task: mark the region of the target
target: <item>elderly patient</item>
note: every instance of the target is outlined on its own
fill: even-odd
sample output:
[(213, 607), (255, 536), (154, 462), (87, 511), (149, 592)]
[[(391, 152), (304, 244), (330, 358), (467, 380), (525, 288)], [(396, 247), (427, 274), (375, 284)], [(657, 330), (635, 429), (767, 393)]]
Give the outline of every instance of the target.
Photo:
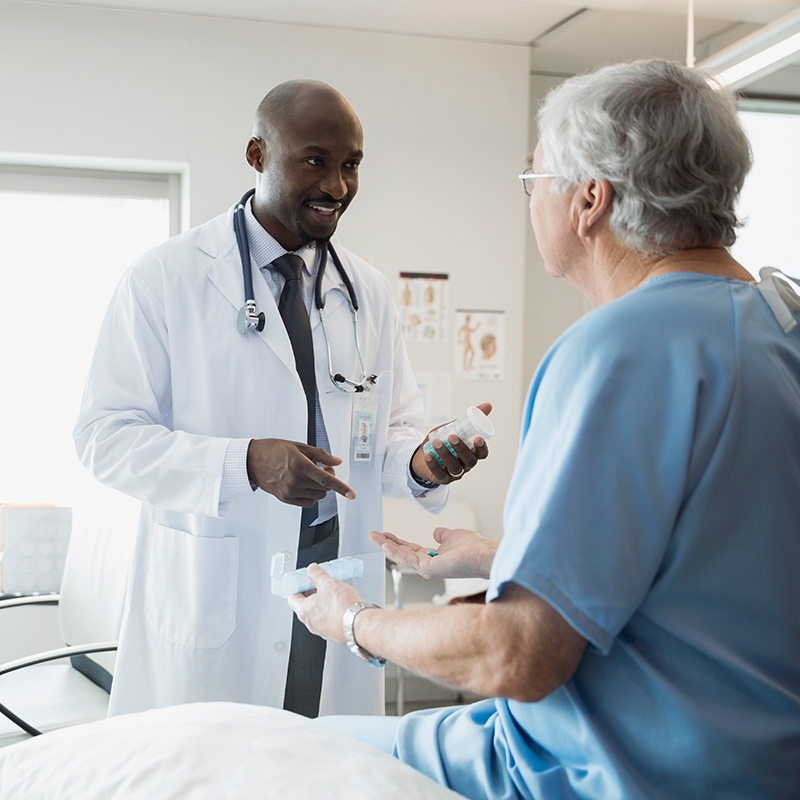
[[(397, 757), (470, 798), (760, 798), (797, 798), (800, 791), (800, 327), (800, 307), (785, 282), (766, 272), (758, 285), (729, 252), (738, 223), (733, 207), (752, 159), (730, 95), (679, 65), (655, 61), (610, 66), (564, 82), (548, 96), (539, 114), (539, 142), (524, 180), (533, 228), (547, 271), (576, 285), (597, 306), (554, 343), (533, 379), (524, 413), (520, 449), (506, 504), (500, 546), (470, 531), (437, 529), (438, 556), (388, 534), (370, 534), (386, 555), (430, 577), (489, 576), (487, 604), (404, 612), (367, 608), (357, 614), (351, 630), (359, 648), (429, 678), (491, 697), (476, 704), (411, 713), (401, 718), (333, 718), (329, 723), (393, 752)], [(342, 643), (344, 612), (362, 599), (354, 589), (312, 566), (316, 594), (291, 596), (290, 605), (313, 632)]]

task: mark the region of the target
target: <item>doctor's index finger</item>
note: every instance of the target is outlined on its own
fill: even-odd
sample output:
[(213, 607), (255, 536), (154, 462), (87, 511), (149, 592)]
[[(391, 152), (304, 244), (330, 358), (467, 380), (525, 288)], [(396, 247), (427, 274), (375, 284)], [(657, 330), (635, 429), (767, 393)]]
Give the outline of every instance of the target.
[(329, 467), (335, 467), (342, 463), (342, 458), (335, 456), (323, 448), (307, 445), (302, 445), (299, 449), (311, 460), (316, 463), (322, 464)]
[(314, 465), (314, 479), (319, 485), (327, 490), (335, 492), (349, 499), (354, 499), (356, 495), (352, 488), (342, 480), (336, 477), (334, 473), (328, 469)]

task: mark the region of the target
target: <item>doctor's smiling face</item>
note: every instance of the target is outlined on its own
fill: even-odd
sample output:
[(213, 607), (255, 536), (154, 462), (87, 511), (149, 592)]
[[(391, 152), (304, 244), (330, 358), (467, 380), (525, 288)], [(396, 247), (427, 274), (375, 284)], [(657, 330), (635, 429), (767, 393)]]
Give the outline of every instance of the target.
[(325, 84), (312, 81), (292, 81), (278, 86), (265, 97), (257, 110), (253, 136), (248, 143), (246, 153), (247, 161), (257, 172), (253, 211), (260, 224), (286, 249), (295, 250), (313, 240), (326, 242), (335, 231), (339, 220), (358, 190), (358, 170), (362, 157), (363, 132), (360, 123), (353, 110), (340, 94)]

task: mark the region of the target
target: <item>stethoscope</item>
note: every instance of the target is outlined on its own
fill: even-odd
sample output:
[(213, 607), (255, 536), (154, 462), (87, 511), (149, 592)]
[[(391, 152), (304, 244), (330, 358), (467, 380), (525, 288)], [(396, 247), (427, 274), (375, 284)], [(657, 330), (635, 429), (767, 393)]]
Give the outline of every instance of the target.
[[(321, 250), (314, 291), (315, 304), (319, 313), (326, 345), (329, 376), (334, 386), (345, 392), (363, 392), (375, 383), (376, 376), (367, 374), (359, 337), (358, 318), (358, 302), (353, 285), (330, 241), (325, 249)], [(347, 297), (352, 315), (356, 348), (362, 375), (355, 381), (349, 380), (341, 374), (333, 371), (332, 356), (326, 321), (325, 300), (322, 294), (322, 281), (329, 252), (332, 258), (346, 289), (346, 293), (340, 287), (333, 287), (329, 292), (338, 291)], [(257, 312), (254, 294), (250, 254), (245, 222), (245, 206), (256, 190), (251, 188), (234, 207), (233, 222), (236, 239), (242, 265), (245, 303), (238, 313), (237, 329), (241, 335), (250, 330), (263, 331), (266, 319), (264, 312)]]

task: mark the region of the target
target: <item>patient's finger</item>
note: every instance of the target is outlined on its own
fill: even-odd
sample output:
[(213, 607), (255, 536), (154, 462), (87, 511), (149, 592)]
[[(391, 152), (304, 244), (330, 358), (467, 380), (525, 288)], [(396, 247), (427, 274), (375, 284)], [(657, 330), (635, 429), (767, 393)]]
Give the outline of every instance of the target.
[(307, 569), (309, 578), (316, 589), (324, 588), (326, 582), (332, 582), (334, 580), (327, 571), (316, 562), (312, 562)]
[(382, 551), (394, 560), (404, 564), (409, 558), (413, 558), (416, 552), (421, 549), (416, 545), (410, 545), (401, 541), (396, 541), (385, 539), (378, 544)]
[(382, 548), (383, 544), (390, 542), (402, 547), (407, 547), (413, 549), (421, 549), (420, 545), (404, 540), (387, 531), (383, 532), (375, 530), (369, 533), (370, 541)]

